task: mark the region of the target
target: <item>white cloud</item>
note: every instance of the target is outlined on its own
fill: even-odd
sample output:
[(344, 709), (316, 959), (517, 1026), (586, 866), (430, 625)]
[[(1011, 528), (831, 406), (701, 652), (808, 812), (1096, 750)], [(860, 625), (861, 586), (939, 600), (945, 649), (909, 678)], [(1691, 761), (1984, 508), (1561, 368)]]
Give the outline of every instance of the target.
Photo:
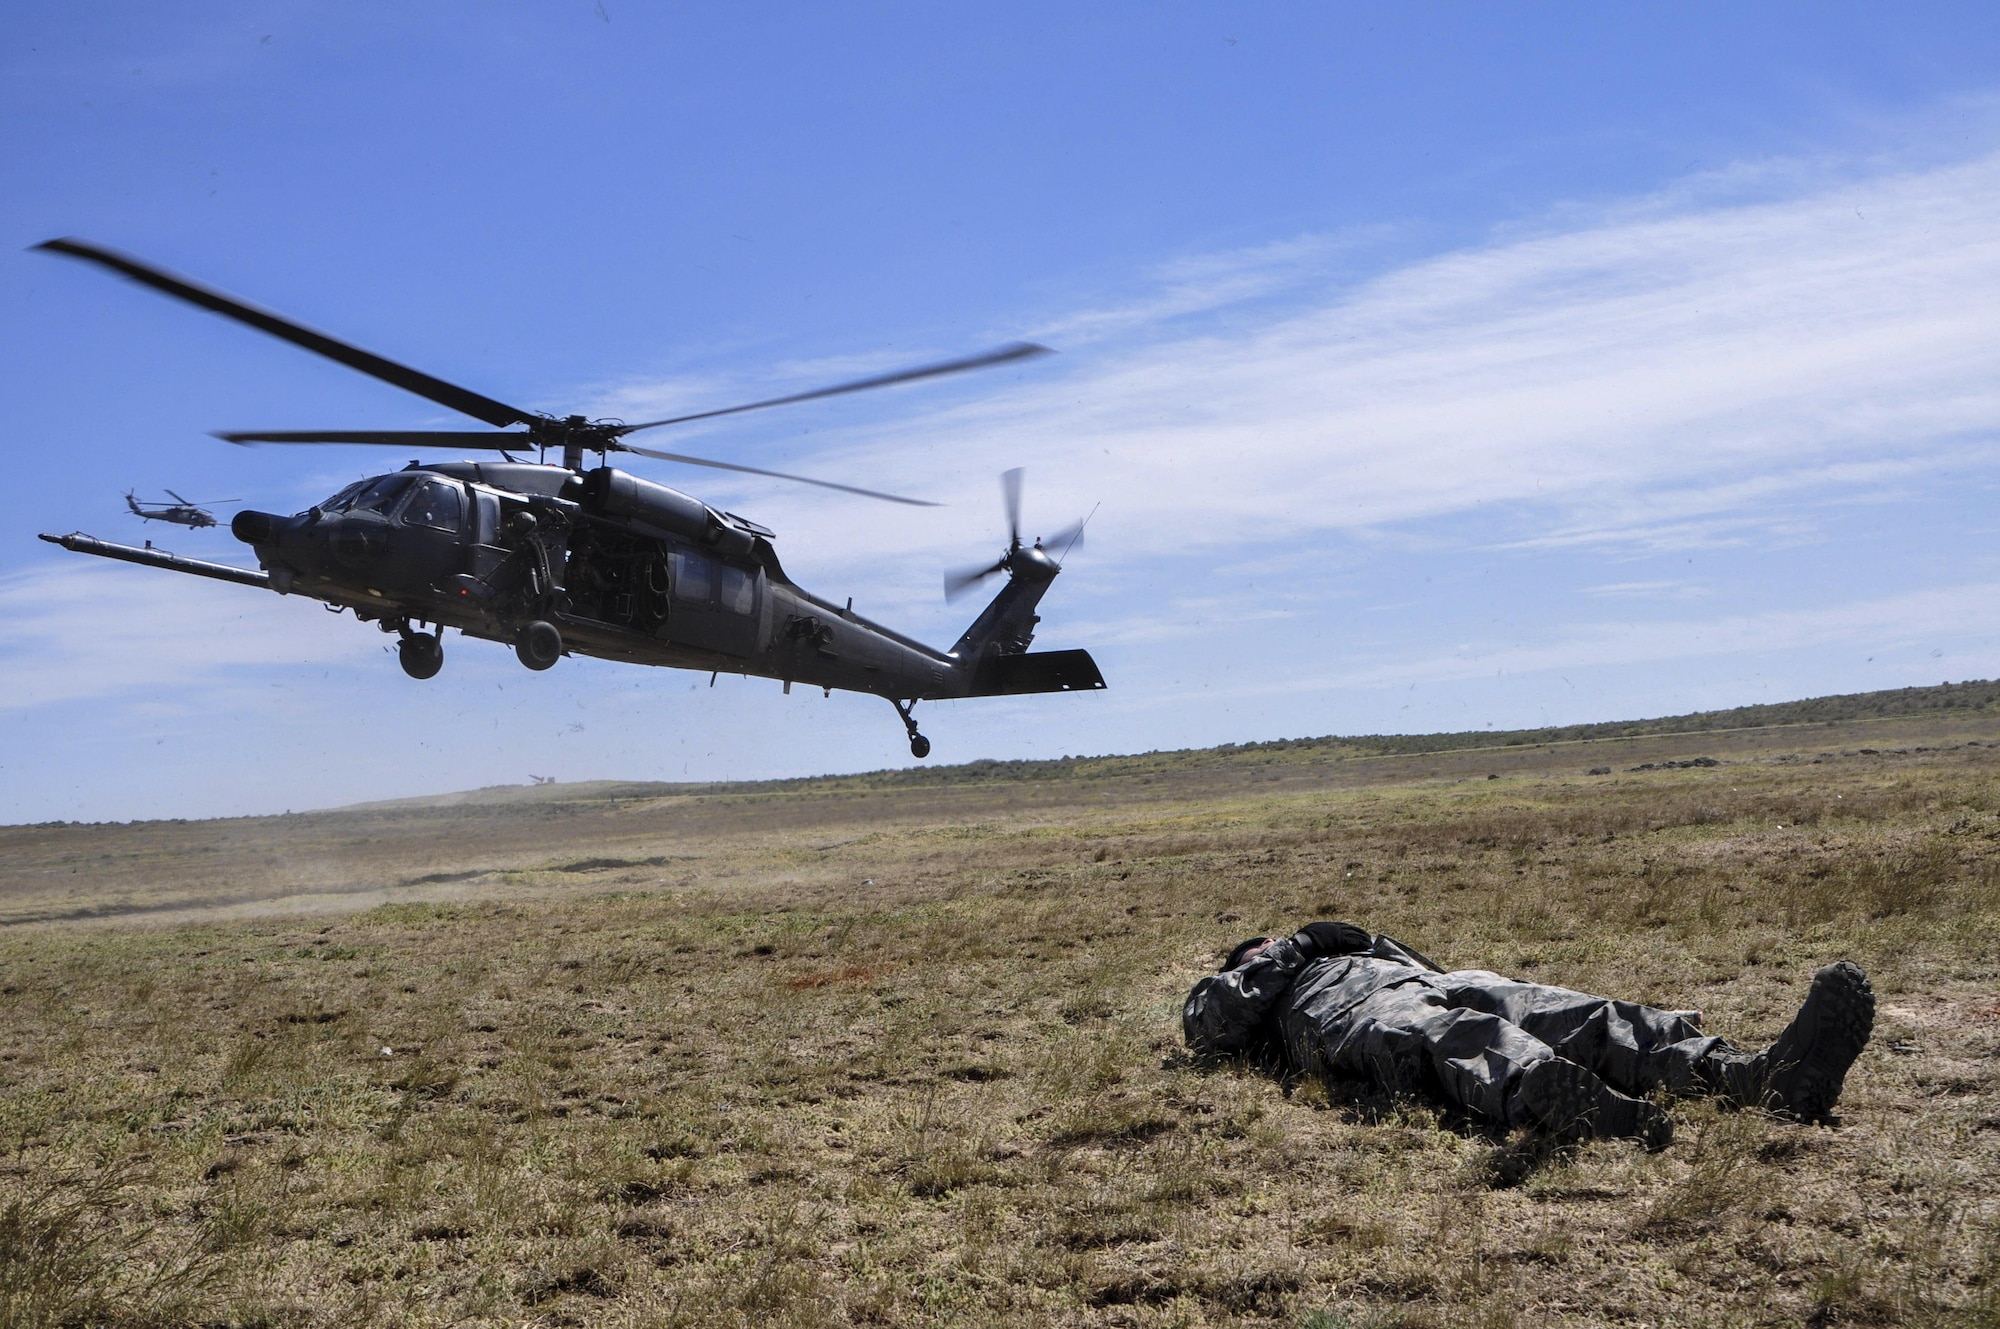
[(155, 570), (80, 559), (0, 579), (0, 620), (9, 626), (0, 650), (0, 709), (24, 709), (81, 698), (129, 693), (153, 705), (174, 705), (184, 690), (221, 683), (232, 670), (246, 667), (361, 661), (380, 648), (349, 619), (322, 612), (316, 603)]
[(1675, 579), (1651, 580), (1607, 583), (1582, 588), (1584, 595), (1601, 598), (1657, 599), (1696, 599), (1712, 593), (1708, 586)]
[[(1697, 192), (1674, 193), (1600, 221), (1440, 256), (1353, 286), (1328, 286), (1298, 244), (1219, 261), (1219, 280), (1172, 279), (1117, 309), (1052, 314), (1048, 326), (1089, 332), (1087, 341), (1001, 385), (991, 400), (819, 436), (818, 453), (784, 458), (801, 469), (948, 497), (950, 513), (883, 518), (916, 558), (962, 562), (969, 535), (995, 527), (988, 469), (1028, 464), (1034, 519), (1053, 525), (1101, 497), (1090, 559), (1143, 561), (1192, 548), (1372, 527), (1512, 504), (1545, 541), (1654, 547), (1705, 544), (1801, 520), (1794, 505), (1850, 497), (1889, 478), (1918, 479), (1945, 462), (1992, 455), (2000, 405), (2000, 158), (1807, 185), (1783, 171), (1787, 196), (1719, 204)], [(876, 515), (762, 484), (729, 491), (798, 546), (829, 548)]]
[(1964, 648), (1971, 632), (1986, 647), (2000, 637), (2000, 582), (1934, 588), (1826, 607), (1642, 622), (1599, 622), (1552, 629), (1543, 639), (1530, 644), (1468, 643), (1446, 652), (1369, 663), (1318, 678), (1242, 688), (1242, 695), (1307, 688), (1362, 689), (1440, 683), (1496, 676), (1622, 666), (1735, 655), (1845, 646), (1880, 651), (1945, 643)]

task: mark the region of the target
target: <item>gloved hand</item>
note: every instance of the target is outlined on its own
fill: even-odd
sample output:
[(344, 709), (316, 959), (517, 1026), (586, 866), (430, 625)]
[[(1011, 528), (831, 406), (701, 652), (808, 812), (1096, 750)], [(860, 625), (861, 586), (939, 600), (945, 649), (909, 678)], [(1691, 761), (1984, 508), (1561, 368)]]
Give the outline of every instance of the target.
[(1357, 926), (1344, 922), (1320, 921), (1308, 925), (1293, 935), (1292, 942), (1311, 958), (1322, 958), (1360, 953), (1369, 950), (1374, 940), (1373, 935)]

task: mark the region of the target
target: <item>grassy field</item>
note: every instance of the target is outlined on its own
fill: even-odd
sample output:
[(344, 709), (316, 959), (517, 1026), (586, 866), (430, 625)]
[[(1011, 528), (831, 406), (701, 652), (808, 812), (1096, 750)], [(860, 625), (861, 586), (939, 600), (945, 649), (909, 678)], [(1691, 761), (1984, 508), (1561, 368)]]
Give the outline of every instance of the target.
[[(0, 828), (0, 1324), (1284, 1324), (1289, 1325), (2000, 1324), (2000, 719), (1981, 706), (1559, 741), (1543, 735), (1462, 751), (1309, 744), (764, 787), (572, 786), (225, 822)], [(1676, 1144), (1657, 1156), (1605, 1142), (1557, 1156), (1415, 1104), (1188, 1060), (1179, 1047), (1179, 999), (1235, 940), (1320, 917), (1346, 918), (1411, 941), (1437, 958), (1704, 1012), (1710, 1030), (1756, 1045), (1783, 1026), (1817, 965), (1849, 955), (1871, 970), (1882, 1010), (1833, 1128), (1681, 1104)]]

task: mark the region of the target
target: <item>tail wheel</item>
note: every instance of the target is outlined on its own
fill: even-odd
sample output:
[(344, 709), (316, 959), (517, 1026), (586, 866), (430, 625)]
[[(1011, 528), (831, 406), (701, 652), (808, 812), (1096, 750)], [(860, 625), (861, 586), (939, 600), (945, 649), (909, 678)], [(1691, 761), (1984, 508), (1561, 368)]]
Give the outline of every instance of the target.
[(515, 643), (517, 656), (523, 665), (532, 670), (541, 671), (551, 668), (563, 654), (563, 644), (559, 630), (548, 621), (538, 620), (524, 625), (517, 634)]
[(436, 676), (441, 670), (444, 657), (440, 634), (412, 633), (402, 638), (398, 648), (399, 663), (406, 674), (415, 679), (424, 680)]
[(919, 732), (917, 724), (912, 714), (917, 699), (906, 702), (890, 698), (905, 726), (912, 755), (919, 760), (926, 758), (931, 750), (930, 741)]

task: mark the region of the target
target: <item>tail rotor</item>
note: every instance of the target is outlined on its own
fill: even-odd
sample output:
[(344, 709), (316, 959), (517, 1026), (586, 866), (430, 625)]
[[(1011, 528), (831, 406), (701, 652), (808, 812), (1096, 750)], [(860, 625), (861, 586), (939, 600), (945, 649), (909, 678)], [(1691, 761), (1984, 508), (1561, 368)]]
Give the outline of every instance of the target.
[[(946, 601), (954, 601), (968, 593), (989, 577), (1011, 570), (1015, 559), (1024, 549), (1021, 520), (1024, 468), (1016, 467), (1004, 471), (1001, 476), (1003, 499), (1008, 524), (1009, 540), (1007, 548), (999, 560), (989, 565), (976, 565), (947, 572), (943, 577)], [(1089, 520), (1088, 516), (1045, 538), (1037, 537), (1033, 548), (1057, 564), (1073, 549), (1081, 545), (1085, 526)]]

